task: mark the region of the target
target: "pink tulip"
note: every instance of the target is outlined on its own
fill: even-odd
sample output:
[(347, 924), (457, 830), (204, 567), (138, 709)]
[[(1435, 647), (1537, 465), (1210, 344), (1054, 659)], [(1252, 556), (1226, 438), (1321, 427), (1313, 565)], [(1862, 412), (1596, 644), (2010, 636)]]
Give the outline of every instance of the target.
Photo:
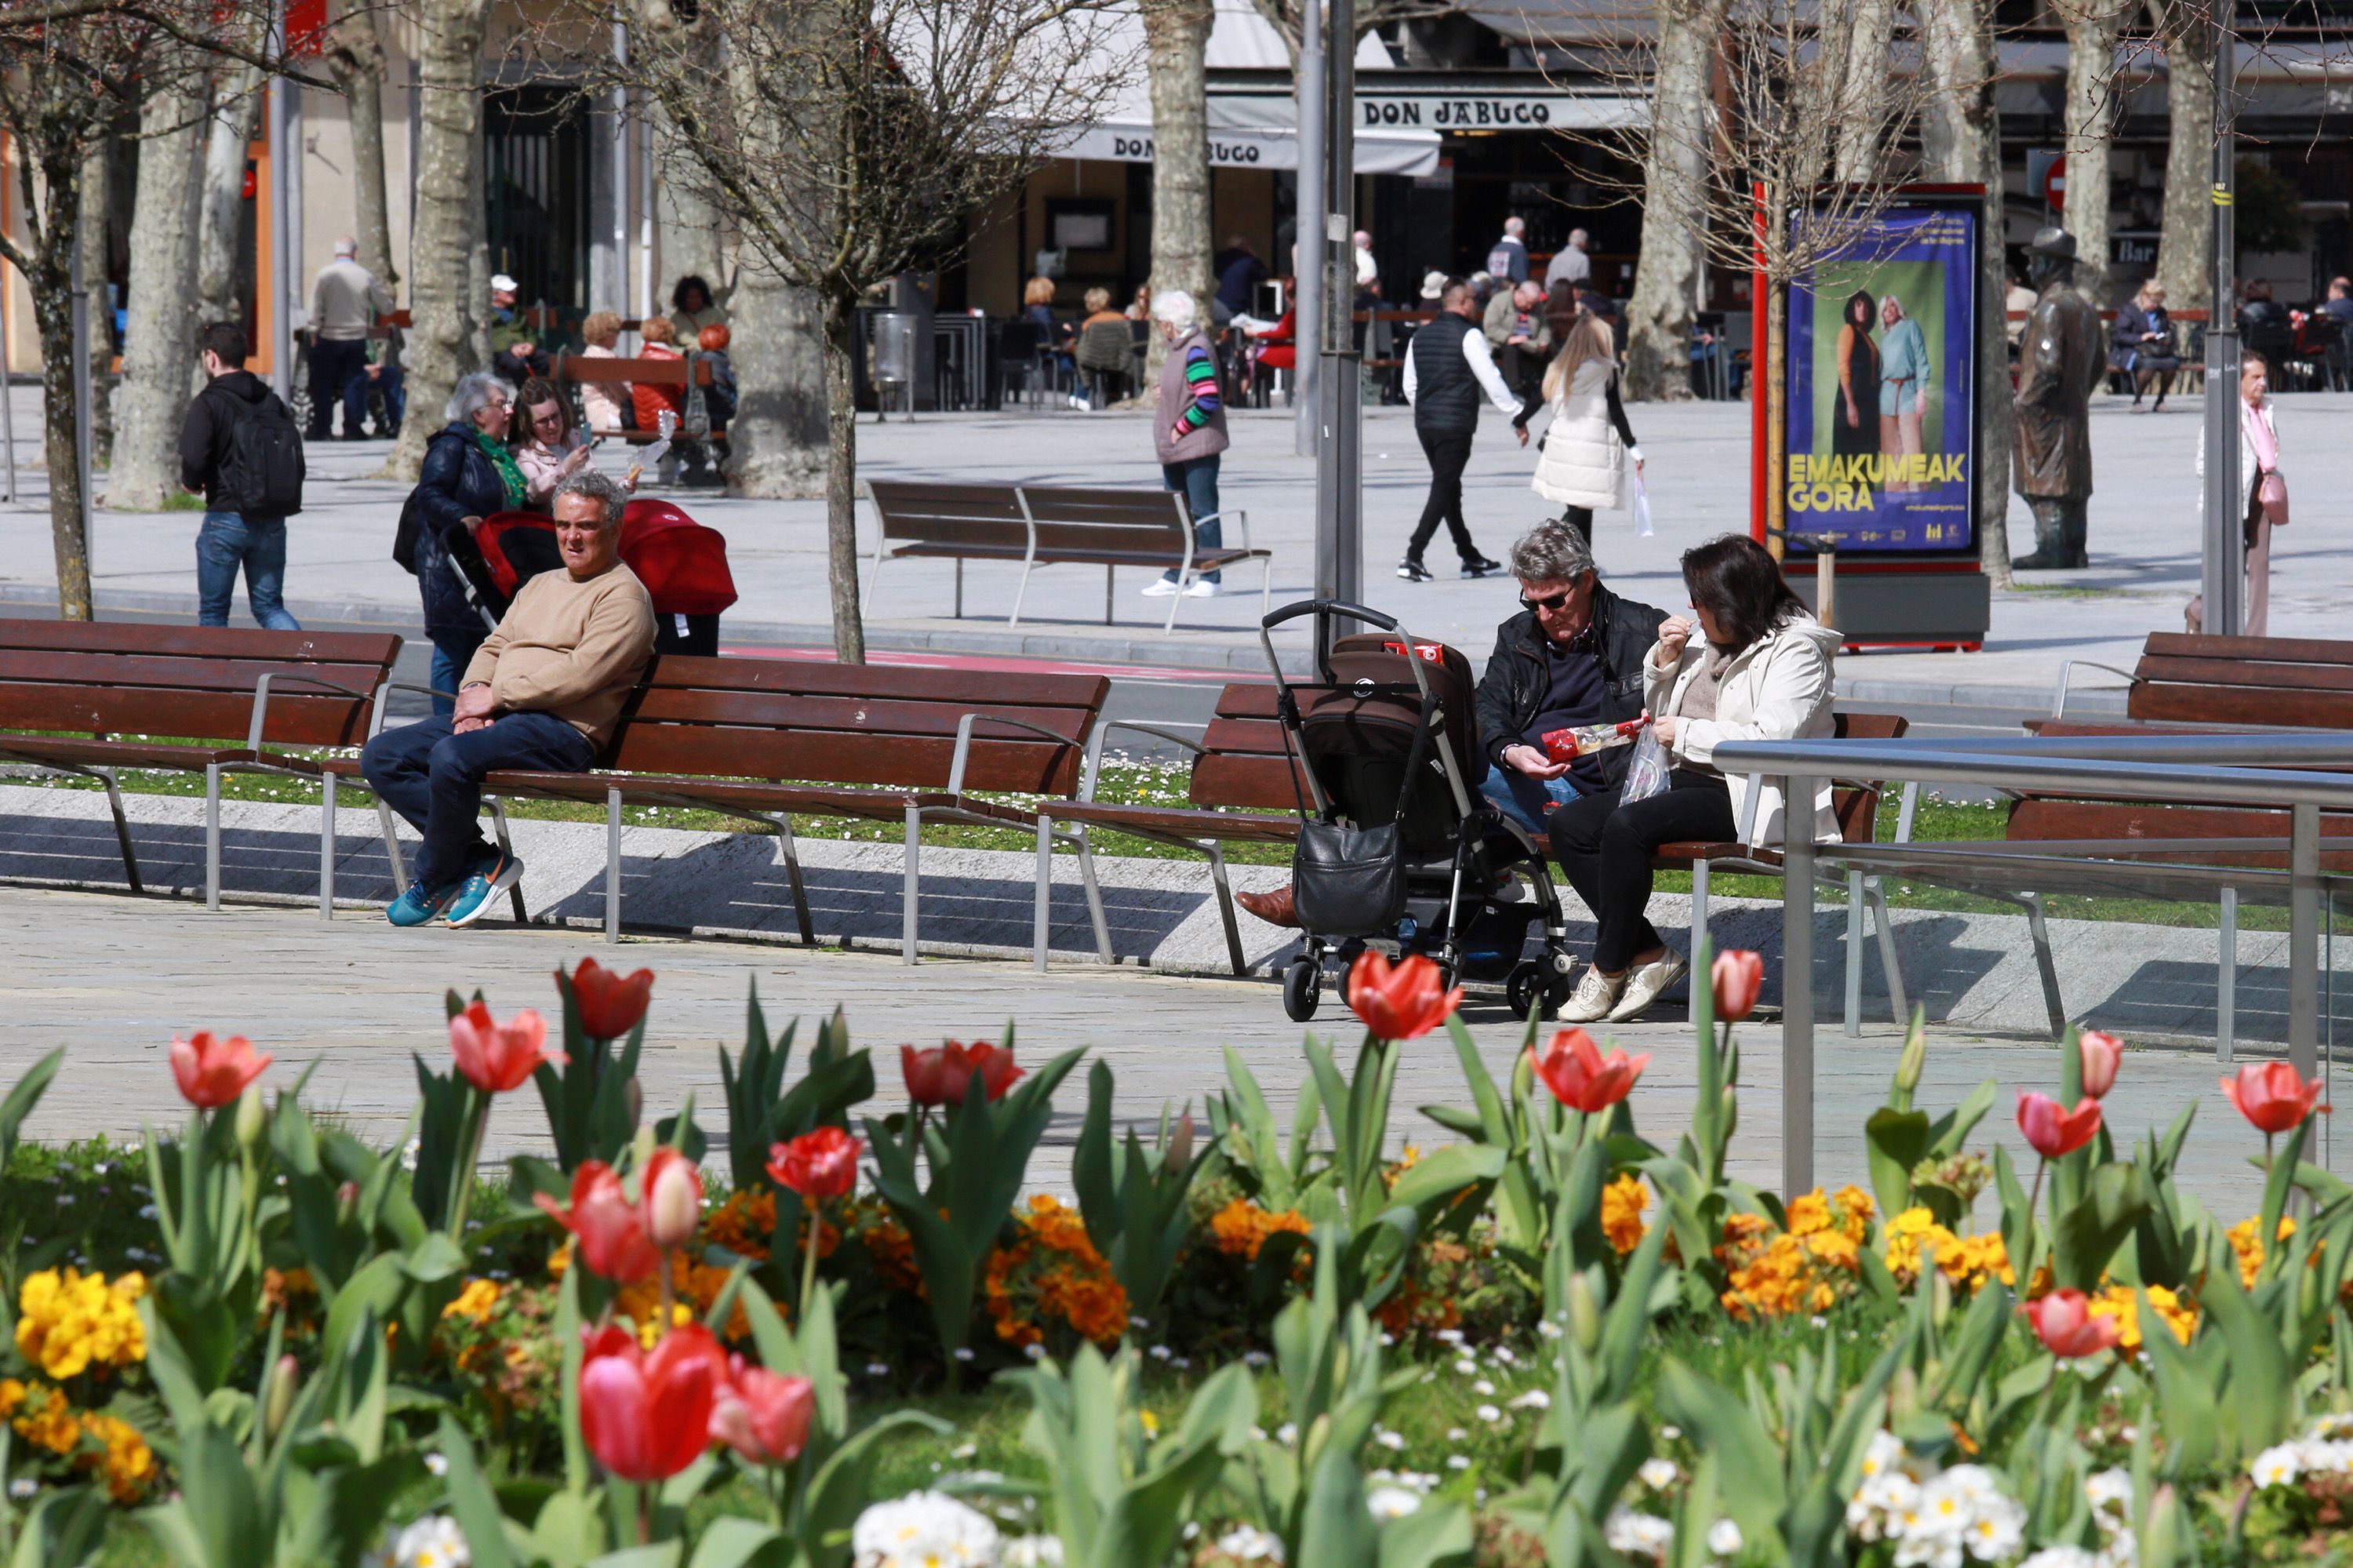
[(170, 1051), (171, 1066), (180, 1093), (194, 1107), (214, 1109), (235, 1103), (274, 1059), (271, 1054), (256, 1054), (248, 1037), (231, 1036), (223, 1041), (208, 1032), (197, 1032), (189, 1039), (174, 1038)]
[(2085, 1030), (2079, 1033), (2077, 1038), (2083, 1092), (2093, 1099), (2103, 1098), (2116, 1079), (2124, 1048), (2121, 1039), (2103, 1032)]
[(2103, 1122), (2100, 1103), (2088, 1096), (2070, 1110), (2063, 1110), (2056, 1100), (2039, 1092), (2021, 1092), (2015, 1119), (2027, 1142), (2046, 1160), (2059, 1159), (2086, 1145), (2098, 1131)]
[(2306, 1084), (2288, 1062), (2242, 1065), (2234, 1077), (2221, 1079), (2221, 1090), (2243, 1117), (2267, 1137), (2294, 1128), (2314, 1111), (2329, 1112), (2330, 1107), (2316, 1104), (2322, 1090), (2322, 1081), (2316, 1077)]
[(1614, 1049), (1605, 1059), (1588, 1033), (1580, 1028), (1558, 1031), (1542, 1054), (1535, 1058), (1535, 1071), (1558, 1099), (1571, 1107), (1588, 1114), (1605, 1109), (1625, 1098), (1651, 1057), (1647, 1053), (1630, 1056), (1621, 1049)]
[(710, 1436), (726, 1443), (748, 1462), (759, 1465), (789, 1464), (803, 1453), (814, 1411), (813, 1387), (807, 1377), (781, 1377), (762, 1367), (748, 1365), (740, 1354), (733, 1358), (730, 1378), (718, 1391), (711, 1416)]
[(522, 1010), (505, 1024), (496, 1023), (485, 1003), (478, 1000), (448, 1022), (452, 1054), (458, 1068), (473, 1086), (488, 1094), (506, 1093), (525, 1083), (543, 1062), (569, 1064), (565, 1053), (545, 1051), (546, 1024), (536, 1010)]
[(583, 1436), (593, 1453), (613, 1477), (639, 1483), (669, 1479), (691, 1465), (712, 1442), (712, 1411), (728, 1372), (726, 1359), (709, 1331), (698, 1323), (673, 1328), (650, 1352), (643, 1351), (633, 1334), (617, 1326), (584, 1335), (586, 1348), (578, 1386)]
[(1724, 1022), (1736, 1022), (1747, 1019), (1761, 993), (1764, 977), (1764, 961), (1760, 954), (1749, 950), (1729, 949), (1714, 959), (1711, 974), (1715, 1017)]
[(562, 1210), (544, 1192), (533, 1195), (538, 1205), (576, 1237), (580, 1256), (592, 1272), (618, 1284), (634, 1284), (652, 1277), (662, 1266), (661, 1253), (649, 1234), (642, 1209), (628, 1201), (619, 1176), (605, 1161), (584, 1161), (575, 1172), (570, 1211)]
[(2075, 1359), (2098, 1353), (2117, 1344), (2121, 1334), (2115, 1319), (2090, 1315), (2087, 1296), (2078, 1289), (2058, 1289), (2022, 1308), (2045, 1347), (2060, 1359)]
[(700, 1225), (703, 1201), (703, 1186), (696, 1166), (676, 1149), (665, 1145), (656, 1150), (641, 1173), (641, 1192), (648, 1233), (654, 1245), (665, 1249), (685, 1245), (692, 1240)]

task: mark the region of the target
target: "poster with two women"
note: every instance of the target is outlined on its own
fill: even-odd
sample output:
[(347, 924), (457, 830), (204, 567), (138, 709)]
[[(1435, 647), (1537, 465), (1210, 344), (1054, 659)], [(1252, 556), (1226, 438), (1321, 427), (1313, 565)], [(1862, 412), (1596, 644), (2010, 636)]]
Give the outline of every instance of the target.
[(1978, 213), (1971, 207), (1905, 205), (1852, 225), (1832, 256), (1796, 280), (1790, 289), (1786, 516), (1789, 533), (1833, 539), (1841, 552), (1937, 552), (1971, 551), (1976, 421), (1974, 416)]

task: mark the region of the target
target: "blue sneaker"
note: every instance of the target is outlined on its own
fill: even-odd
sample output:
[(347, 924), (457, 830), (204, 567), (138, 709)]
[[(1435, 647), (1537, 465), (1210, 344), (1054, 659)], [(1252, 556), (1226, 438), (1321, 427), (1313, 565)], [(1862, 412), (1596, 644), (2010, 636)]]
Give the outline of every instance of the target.
[(522, 860), (509, 853), (494, 851), (480, 861), (457, 890), (448, 906), (447, 922), (453, 927), (469, 926), (486, 913), (494, 898), (512, 888), (520, 881), (525, 868)]
[(426, 924), (445, 911), (460, 890), (457, 884), (436, 890), (427, 890), (419, 883), (412, 881), (399, 897), (387, 906), (386, 916), (395, 927), (411, 927)]

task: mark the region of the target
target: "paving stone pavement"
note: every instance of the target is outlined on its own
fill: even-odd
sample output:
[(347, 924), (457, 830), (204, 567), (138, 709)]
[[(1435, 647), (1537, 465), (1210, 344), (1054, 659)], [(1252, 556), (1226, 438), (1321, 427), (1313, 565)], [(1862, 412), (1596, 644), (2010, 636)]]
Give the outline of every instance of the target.
[[(1025, 1063), (1082, 1045), (1115, 1068), (1123, 1113), (1148, 1120), (1164, 1103), (1199, 1105), (1221, 1083), (1225, 1046), (1247, 1063), (1286, 1122), (1303, 1073), (1299, 1027), (1285, 1020), (1272, 982), (1076, 965), (1042, 977), (1007, 960), (931, 959), (912, 971), (889, 956), (692, 939), (628, 939), (611, 948), (588, 933), (533, 927), (397, 930), (373, 921), (319, 922), (311, 912), (235, 907), (211, 915), (164, 898), (0, 887), (0, 937), (15, 959), (0, 978), (0, 1082), (9, 1082), (52, 1045), (69, 1046), (67, 1065), (26, 1129), (35, 1139), (135, 1135), (142, 1123), (176, 1123), (183, 1114), (167, 1066), (171, 1037), (199, 1028), (245, 1033), (279, 1057), (269, 1082), (283, 1086), (315, 1062), (307, 1100), (375, 1141), (396, 1138), (414, 1097), (413, 1052), (438, 1065), (446, 1051), (441, 999), (445, 988), (480, 989), (497, 1013), (554, 1004), (549, 973), (589, 952), (609, 965), (656, 969), (655, 1011), (640, 1069), (649, 1115), (669, 1112), (690, 1093), (715, 1137), (724, 1126), (715, 1045), (740, 1046), (748, 988), (755, 985), (774, 1024), (845, 1007), (854, 1041), (877, 1047), (883, 1107), (901, 1103), (893, 1046), (997, 1034), (1012, 1020)], [(2251, 1212), (2259, 1196), (2258, 1140), (2220, 1097), (2212, 1055), (2192, 1048), (2132, 1050), (2106, 1107), (2121, 1138), (2200, 1103), (2182, 1171), (2185, 1185), (2226, 1220)], [(1865, 1179), (1860, 1127), (1883, 1096), (1898, 1038), (1883, 1021), (1855, 1039), (1822, 1030), (1814, 1091), (1817, 1174), (1831, 1182)], [(2058, 1062), (2049, 1044), (1937, 1033), (1920, 1103), (1949, 1107), (1985, 1076), (2003, 1086), (1973, 1146), (2000, 1141), (2029, 1166), (2009, 1113), (2016, 1087), (2055, 1087)], [(1653, 1057), (1634, 1102), (1645, 1130), (1669, 1141), (1691, 1111), (1695, 1053), (1679, 1007), (1608, 1033)], [(1778, 1029), (1755, 1022), (1741, 1030), (1745, 1061), (1735, 1174), (1778, 1187), (1782, 1118)], [(1467, 1102), (1457, 1061), (1441, 1036), (1408, 1044), (1398, 1079), (1391, 1145), (1447, 1139), (1416, 1107)], [(527, 1093), (503, 1102), (489, 1126), (488, 1158), (545, 1147), (536, 1100)], [(1472, 1002), (1463, 1013), (1491, 1072), (1506, 1073), (1525, 1028), (1493, 1003)], [(1040, 1188), (1061, 1188), (1084, 1091), (1073, 1083), (1031, 1175)], [(1329, 1000), (1316, 1026), (1354, 1050), (1354, 1022)]]

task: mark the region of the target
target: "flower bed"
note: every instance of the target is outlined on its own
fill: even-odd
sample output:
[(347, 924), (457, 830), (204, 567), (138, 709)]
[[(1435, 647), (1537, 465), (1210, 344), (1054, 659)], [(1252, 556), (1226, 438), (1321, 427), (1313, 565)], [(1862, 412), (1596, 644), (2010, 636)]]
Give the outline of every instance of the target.
[[(1107, 1064), (1018, 1062), (1010, 1038), (897, 1050), (899, 1093), (878, 1104), (876, 1062), (838, 1013), (818, 1027), (788, 1086), (796, 1032), (773, 1036), (754, 1000), (744, 1049), (723, 1054), (723, 1139), (684, 1107), (645, 1107), (635, 1078), (655, 980), (584, 964), (555, 978), (562, 1024), (450, 994), (447, 1061), (420, 1060), (411, 1136), (375, 1149), (314, 1116), (245, 1039), (200, 1033), (172, 1046), (188, 1123), (132, 1148), (19, 1149), (17, 1129), (65, 1061), (53, 1053), (0, 1100), (0, 1469), (8, 1568), (123, 1563), (671, 1568), (1302, 1564), (1319, 1568), (1749, 1563), (2159, 1568), (2194, 1562), (2345, 1561), (2353, 1475), (2353, 1191), (2303, 1160), (2320, 1092), (2279, 1063), (2242, 1067), (2223, 1093), (2266, 1144), (2262, 1212), (2226, 1226), (2172, 1180), (2197, 1107), (2127, 1147), (2103, 1117), (2124, 1051), (2105, 1034), (2070, 1036), (2053, 1088), (2016, 1095), (2032, 1171), (1969, 1147), (1998, 1086), (1947, 1108), (1915, 1105), (1926, 1047), (1915, 1026), (1864, 1129), (1869, 1184), (1778, 1196), (1729, 1178), (1745, 1018), (1762, 967), (1735, 952), (1697, 992), (1697, 1106), (1672, 1140), (1637, 1128), (1645, 1058), (1533, 1023), (1507, 1082), (1491, 1077), (1429, 962), (1361, 959), (1347, 989), (1366, 1032), (1352, 1063), (1311, 1035), (1300, 1107), (1280, 1123), (1239, 1056), (1202, 1110), (1123, 1123)], [(1454, 1142), (1386, 1153), (1400, 1054), (1452, 1049), (1468, 1104), (1424, 1108)], [(1069, 1196), (1020, 1195), (1039, 1141), (1083, 1089)], [(478, 1170), (489, 1118), (517, 1116), (529, 1088), (554, 1155)]]

